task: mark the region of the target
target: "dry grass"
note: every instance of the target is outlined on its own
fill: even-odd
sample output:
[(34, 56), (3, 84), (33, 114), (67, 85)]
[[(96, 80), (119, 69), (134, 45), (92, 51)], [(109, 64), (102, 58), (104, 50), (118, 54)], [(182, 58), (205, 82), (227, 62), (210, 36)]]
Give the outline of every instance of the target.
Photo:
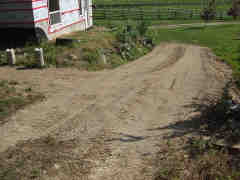
[(204, 144), (203, 140), (198, 138), (189, 139), (189, 140), (183, 138), (179, 139), (171, 140), (171, 144), (167, 143), (162, 147), (160, 152), (155, 160), (154, 166), (157, 167), (154, 180), (236, 180), (240, 178), (239, 169), (240, 171), (240, 159), (239, 154), (234, 154), (226, 150), (209, 144), (205, 146), (201, 146), (202, 142)]
[[(233, 84), (228, 82), (221, 97), (207, 97), (200, 103), (194, 103), (190, 105), (198, 113), (194, 116), (187, 120), (178, 122), (170, 127), (177, 129), (181, 127), (186, 127), (181, 133), (170, 136), (166, 136), (167, 142), (159, 153), (155, 161), (155, 166), (157, 168), (155, 180), (236, 180), (240, 179), (240, 150), (232, 147), (233, 144), (239, 143), (239, 108), (232, 112), (231, 107), (235, 104), (229, 103), (233, 101), (230, 95), (230, 88)], [(225, 145), (218, 145), (218, 140), (225, 139)], [(208, 140), (206, 140), (205, 136), (209, 136)], [(193, 138), (187, 138), (188, 135)]]
[(78, 140), (59, 141), (51, 137), (44, 137), (39, 139), (30, 141), (21, 142), (15, 146), (10, 148), (6, 151), (0, 154), (0, 180), (7, 180), (19, 179), (23, 180), (40, 179), (43, 180), (56, 177), (60, 179), (86, 179), (94, 164), (93, 162), (104, 159), (104, 153), (108, 152), (105, 146), (103, 149), (100, 141), (96, 142), (90, 147), (81, 147), (81, 142)]
[(32, 90), (30, 86), (22, 85), (15, 81), (7, 81), (3, 80), (1, 81), (0, 82), (0, 125), (1, 125), (7, 122), (7, 118), (18, 110), (23, 108), (28, 105), (40, 100), (43, 100), (44, 96), (41, 94)]

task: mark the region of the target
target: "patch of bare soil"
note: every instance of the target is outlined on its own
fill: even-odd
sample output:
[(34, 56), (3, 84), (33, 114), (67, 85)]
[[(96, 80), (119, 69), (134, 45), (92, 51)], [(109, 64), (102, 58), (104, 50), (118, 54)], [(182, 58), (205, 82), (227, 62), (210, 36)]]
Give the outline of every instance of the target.
[[(91, 73), (78, 71), (73, 69), (55, 69), (22, 71), (6, 68), (0, 68), (0, 78), (34, 82), (34, 88), (42, 90), (47, 96), (47, 100), (29, 107), (12, 116), (10, 121), (0, 128), (0, 147), (1, 157), (5, 157), (12, 148), (17, 148), (21, 152), (27, 147), (37, 149), (39, 138), (49, 137), (53, 138), (58, 142), (67, 142), (76, 141), (73, 149), (80, 148), (86, 150), (93, 146), (95, 150), (102, 149), (100, 158), (94, 158), (94, 152), (91, 156), (92, 165), (84, 176), (80, 174), (74, 177), (61, 168), (55, 168), (52, 175), (42, 173), (38, 174), (38, 179), (69, 179), (110, 180), (119, 179), (123, 180), (140, 179), (151, 179), (152, 169), (147, 164), (147, 159), (152, 158), (159, 149), (159, 145), (169, 133), (183, 131), (189, 127), (173, 128), (166, 128), (178, 121), (183, 121), (194, 115), (191, 107), (186, 107), (195, 99), (201, 99), (210, 94), (216, 95), (221, 92), (224, 85), (231, 75), (231, 71), (223, 64), (217, 61), (208, 49), (196, 46), (173, 44), (163, 44), (155, 49), (149, 54), (131, 63), (124, 65), (117, 69)], [(84, 152), (76, 150), (73, 157), (79, 157), (85, 164)], [(63, 152), (65, 145), (60, 144), (53, 148)], [(50, 170), (57, 163), (55, 157), (48, 167)], [(100, 146), (94, 147), (95, 139), (101, 139)], [(22, 141), (30, 141), (30, 145), (18, 145)], [(36, 160), (41, 164), (44, 157)], [(51, 152), (51, 148), (45, 148), (44, 151)], [(75, 150), (66, 148), (67, 153)], [(76, 161), (70, 157), (69, 162)], [(32, 155), (26, 159), (33, 159)], [(59, 167), (63, 167), (60, 162)]]

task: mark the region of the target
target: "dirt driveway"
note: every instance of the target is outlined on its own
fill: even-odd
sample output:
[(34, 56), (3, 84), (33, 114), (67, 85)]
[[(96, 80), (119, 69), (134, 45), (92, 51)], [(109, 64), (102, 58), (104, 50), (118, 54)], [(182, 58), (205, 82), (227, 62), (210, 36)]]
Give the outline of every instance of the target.
[[(133, 62), (114, 70), (107, 70), (99, 72), (81, 72), (77, 70), (69, 69), (23, 70), (25, 71), (18, 71), (12, 68), (0, 68), (0, 75), (1, 79), (10, 79), (34, 83), (34, 88), (39, 89), (47, 95), (46, 101), (30, 106), (11, 117), (9, 122), (0, 127), (0, 152), (22, 140), (33, 139), (48, 135), (53, 136), (61, 140), (66, 140), (75, 138), (79, 138), (82, 142), (79, 146), (86, 148), (93, 143), (95, 138), (100, 137), (104, 140), (102, 146), (107, 146), (111, 153), (104, 155), (104, 161), (94, 162), (95, 166), (87, 176), (86, 179), (97, 180), (109, 180), (120, 179), (124, 180), (139, 179), (143, 178), (140, 171), (144, 168), (144, 157), (153, 155), (158, 150), (158, 146), (156, 146), (167, 133), (171, 133), (174, 130), (163, 128), (179, 120), (184, 120), (191, 115), (191, 108), (186, 108), (194, 99), (203, 97), (209, 94), (215, 94), (219, 92), (224, 84), (226, 74), (232, 73), (222, 64), (216, 61), (208, 49), (196, 46), (173, 44), (162, 44), (154, 49), (151, 53)], [(62, 179), (56, 177), (48, 179)]]

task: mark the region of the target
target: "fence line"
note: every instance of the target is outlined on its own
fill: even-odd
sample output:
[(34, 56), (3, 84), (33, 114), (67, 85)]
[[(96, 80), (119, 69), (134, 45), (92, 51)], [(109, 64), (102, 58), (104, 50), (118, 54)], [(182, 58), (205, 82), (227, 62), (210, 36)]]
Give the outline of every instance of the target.
[[(176, 8), (160, 9), (153, 10), (135, 9), (132, 8), (128, 9), (111, 9), (105, 8), (103, 9), (95, 9), (94, 12), (94, 18), (97, 20), (125, 20), (129, 19), (136, 20), (172, 20), (170, 19), (176, 20), (184, 19), (183, 20), (200, 19), (201, 17), (201, 10), (199, 9), (180, 9)], [(216, 19), (221, 20), (223, 20), (228, 16), (226, 11), (217, 11), (216, 18)]]
[[(202, 2), (153, 2), (147, 3), (149, 2), (139, 3), (130, 3), (132, 2), (126, 3), (108, 3), (96, 3), (97, 7), (102, 8), (114, 8), (125, 7), (123, 8), (129, 7), (133, 7), (150, 6), (199, 6), (204, 5), (205, 2), (204, 1)], [(227, 5), (231, 4), (231, 1), (224, 1), (220, 2), (216, 2), (216, 5), (219, 6), (223, 5)]]

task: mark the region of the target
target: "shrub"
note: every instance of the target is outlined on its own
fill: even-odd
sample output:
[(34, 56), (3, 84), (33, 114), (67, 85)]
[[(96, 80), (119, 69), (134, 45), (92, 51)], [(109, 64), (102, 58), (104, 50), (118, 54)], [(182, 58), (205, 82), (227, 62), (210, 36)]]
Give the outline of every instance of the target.
[(40, 47), (43, 48), (44, 53), (44, 57), (47, 64), (56, 65), (57, 65), (57, 54), (59, 53), (60, 49), (61, 48), (57, 47), (53, 44), (45, 42), (41, 43)]
[(231, 8), (229, 9), (228, 14), (230, 16), (234, 16), (232, 17), (236, 20), (239, 15), (240, 17), (240, 1), (238, 0), (233, 0), (233, 3)]
[(94, 65), (98, 64), (99, 62), (100, 56), (100, 52), (96, 49), (84, 48), (83, 51), (83, 57), (82, 57), (85, 62), (86, 60), (89, 64)]
[(212, 0), (208, 3), (207, 7), (206, 7), (202, 10), (201, 17), (206, 23), (207, 21), (215, 19), (216, 15), (216, 0)]
[(137, 28), (139, 32), (140, 36), (145, 36), (147, 32), (150, 25), (151, 24), (147, 21), (142, 21), (138, 23)]

